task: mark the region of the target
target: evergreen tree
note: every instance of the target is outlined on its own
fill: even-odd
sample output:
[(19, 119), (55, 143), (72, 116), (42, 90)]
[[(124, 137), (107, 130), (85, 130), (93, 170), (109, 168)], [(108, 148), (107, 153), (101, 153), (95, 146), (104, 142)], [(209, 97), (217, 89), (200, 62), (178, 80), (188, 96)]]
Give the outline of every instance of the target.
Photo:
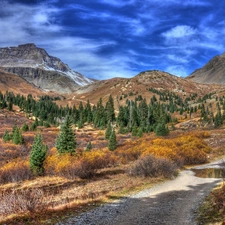
[(32, 131), (35, 131), (37, 128), (37, 126), (35, 122), (33, 122), (30, 127), (31, 132)]
[(43, 123), (43, 127), (44, 126), (47, 128), (51, 127), (49, 123), (50, 122), (44, 121)]
[(10, 101), (8, 104), (7, 108), (9, 111), (13, 111), (13, 103)]
[(17, 126), (13, 132), (12, 139), (12, 140), (14, 144), (18, 145), (19, 144), (23, 144), (24, 143), (24, 139), (22, 135), (22, 133), (18, 127)]
[(114, 104), (114, 102), (112, 96), (110, 95), (108, 100), (106, 104), (106, 113), (107, 121), (113, 122), (115, 119)]
[(105, 134), (105, 139), (109, 139), (111, 135), (112, 131), (112, 127), (110, 122), (108, 122), (107, 128)]
[(28, 131), (29, 129), (28, 125), (24, 122), (23, 126), (22, 126), (21, 130), (24, 132)]
[(90, 101), (88, 99), (85, 109), (85, 113), (87, 120), (88, 123), (91, 123), (93, 118), (92, 112), (91, 109)]
[(71, 154), (75, 152), (76, 146), (76, 137), (71, 127), (71, 121), (69, 117), (67, 115), (64, 122), (61, 126), (61, 130), (56, 141), (56, 147), (59, 154), (65, 153), (69, 153)]
[(117, 147), (117, 142), (116, 137), (115, 130), (113, 130), (111, 135), (109, 139), (109, 142), (108, 149), (111, 151), (115, 150)]
[(102, 102), (102, 98), (100, 98), (97, 104), (97, 106), (95, 110), (94, 123), (95, 127), (103, 127), (101, 128), (105, 127), (107, 121), (106, 116), (105, 109)]
[(30, 163), (30, 168), (33, 174), (39, 176), (44, 174), (44, 168), (43, 163), (44, 165), (44, 160), (45, 160), (48, 147), (43, 144), (42, 134), (37, 134), (34, 139), (31, 152), (29, 161)]
[(6, 130), (3, 135), (3, 141), (6, 142), (10, 141), (11, 139), (11, 137), (8, 131), (9, 130)]
[(129, 119), (127, 114), (126, 116), (126, 111), (125, 107), (121, 106), (119, 106), (119, 112), (117, 118), (117, 122), (118, 126), (123, 127), (127, 126), (128, 120)]
[(118, 133), (121, 134), (126, 134), (128, 131), (126, 128), (121, 125), (119, 128), (119, 129)]
[(137, 135), (138, 137), (142, 137), (143, 136), (143, 132), (141, 126), (138, 130)]
[(165, 136), (169, 134), (169, 130), (167, 126), (163, 123), (158, 123), (155, 129), (155, 134), (158, 136)]
[(138, 132), (138, 128), (137, 125), (134, 125), (132, 129), (132, 136), (137, 136)]

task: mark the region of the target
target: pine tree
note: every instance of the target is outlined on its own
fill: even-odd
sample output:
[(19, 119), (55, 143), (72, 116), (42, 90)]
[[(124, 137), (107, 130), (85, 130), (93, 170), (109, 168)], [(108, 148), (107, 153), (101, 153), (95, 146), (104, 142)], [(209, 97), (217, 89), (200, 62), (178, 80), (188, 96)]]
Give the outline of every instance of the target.
[(12, 140), (14, 144), (18, 145), (19, 144), (23, 144), (24, 143), (24, 139), (22, 135), (22, 133), (18, 127), (17, 126), (13, 132), (12, 139)]
[(56, 141), (56, 147), (59, 154), (68, 153), (72, 154), (73, 153), (75, 152), (76, 146), (76, 141), (75, 139), (76, 137), (71, 127), (71, 121), (68, 116), (65, 119), (64, 123), (61, 126), (61, 130), (58, 137)]
[(132, 136), (137, 136), (138, 132), (138, 128), (136, 124), (132, 127)]
[(119, 128), (119, 129), (118, 133), (121, 134), (126, 134), (128, 131), (126, 128), (121, 125)]
[(13, 103), (11, 101), (9, 102), (7, 107), (9, 111), (13, 111)]
[(11, 137), (8, 131), (9, 130), (6, 130), (3, 135), (3, 141), (6, 142), (10, 141), (11, 139)]
[(111, 135), (112, 131), (112, 127), (110, 122), (108, 122), (107, 128), (105, 134), (105, 139), (109, 139)]
[(141, 127), (138, 129), (137, 135), (138, 137), (142, 137), (143, 135), (143, 131)]
[(28, 125), (24, 122), (23, 126), (22, 126), (21, 130), (24, 132), (28, 131), (29, 129)]
[(108, 149), (111, 151), (115, 150), (117, 147), (117, 142), (116, 137), (115, 130), (113, 130), (111, 135), (109, 139), (109, 142)]
[(35, 122), (33, 122), (30, 127), (31, 132), (32, 131), (35, 131), (37, 128), (37, 126)]
[(39, 176), (44, 174), (44, 167), (43, 165), (45, 160), (48, 147), (43, 144), (42, 134), (37, 134), (34, 139), (31, 152), (29, 161), (30, 163), (30, 168), (33, 174)]
[(158, 136), (165, 136), (169, 134), (169, 130), (167, 126), (163, 123), (159, 123), (159, 125), (158, 123), (155, 129), (155, 134)]
[(106, 104), (106, 113), (107, 121), (113, 122), (115, 119), (114, 104), (114, 102), (112, 96), (110, 95), (108, 100)]

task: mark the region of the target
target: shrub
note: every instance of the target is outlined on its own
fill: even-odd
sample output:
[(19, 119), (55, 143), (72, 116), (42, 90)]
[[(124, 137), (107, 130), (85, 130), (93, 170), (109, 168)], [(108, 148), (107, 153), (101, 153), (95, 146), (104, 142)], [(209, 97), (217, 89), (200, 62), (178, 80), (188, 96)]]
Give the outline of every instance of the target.
[(39, 189), (34, 189), (30, 190), (26, 189), (28, 190), (14, 190), (9, 193), (3, 193), (0, 197), (0, 203), (1, 201), (0, 210), (0, 214), (5, 215), (9, 215), (15, 213), (23, 213), (30, 212), (32, 213), (41, 209), (43, 210), (44, 208), (43, 193), (43, 191)]
[(106, 151), (97, 150), (96, 151), (84, 152), (81, 155), (71, 156), (69, 154), (57, 155), (53, 154), (48, 156), (45, 162), (45, 170), (46, 174), (60, 175), (69, 178), (79, 177), (82, 178), (89, 178), (93, 176), (95, 176), (94, 175), (98, 169), (109, 167), (115, 164), (117, 160), (117, 159), (112, 152), (105, 150)]
[(173, 162), (167, 159), (163, 158), (157, 158), (152, 155), (148, 155), (146, 156), (141, 158), (134, 163), (128, 171), (128, 174), (132, 176), (154, 177), (162, 176), (167, 178), (171, 178), (175, 175), (177, 168)]
[(23, 162), (19, 161), (21, 162), (14, 162), (6, 164), (2, 169), (1, 167), (0, 174), (0, 182), (1, 184), (5, 183), (16, 182), (27, 180), (31, 178), (31, 174), (28, 163), (27, 162)]

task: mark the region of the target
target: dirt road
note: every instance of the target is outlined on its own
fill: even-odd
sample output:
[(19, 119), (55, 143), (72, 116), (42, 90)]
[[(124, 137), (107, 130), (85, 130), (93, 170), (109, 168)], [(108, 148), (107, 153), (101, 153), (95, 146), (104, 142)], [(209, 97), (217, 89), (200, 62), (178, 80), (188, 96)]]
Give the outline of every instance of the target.
[(193, 225), (198, 224), (195, 220), (197, 215), (197, 209), (199, 205), (209, 193), (221, 180), (212, 178), (197, 178), (191, 170), (183, 170), (176, 179), (164, 182), (149, 189), (144, 190), (136, 194), (123, 199), (122, 200), (101, 206), (91, 211), (83, 213), (80, 216), (71, 218), (65, 222), (59, 223), (56, 225), (68, 225), (72, 224), (81, 225), (144, 225), (155, 224), (160, 225), (164, 224), (169, 225), (182, 225), (186, 224)]

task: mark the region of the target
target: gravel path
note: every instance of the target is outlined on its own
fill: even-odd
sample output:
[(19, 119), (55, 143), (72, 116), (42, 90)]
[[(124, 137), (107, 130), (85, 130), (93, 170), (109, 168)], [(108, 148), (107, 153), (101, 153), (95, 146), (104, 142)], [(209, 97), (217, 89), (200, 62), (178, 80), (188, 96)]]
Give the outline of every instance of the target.
[(197, 215), (197, 209), (199, 205), (210, 192), (222, 179), (206, 178), (201, 178), (194, 176), (194, 172), (190, 170), (183, 170), (176, 179), (164, 182), (149, 189), (146, 189), (134, 195), (129, 196), (118, 201), (103, 205), (92, 210), (81, 214), (76, 217), (72, 217), (65, 222), (56, 223), (59, 225), (132, 225), (145, 225), (154, 224), (161, 225), (165, 224), (170, 225), (183, 225), (187, 224), (192, 225), (198, 224), (194, 221)]

